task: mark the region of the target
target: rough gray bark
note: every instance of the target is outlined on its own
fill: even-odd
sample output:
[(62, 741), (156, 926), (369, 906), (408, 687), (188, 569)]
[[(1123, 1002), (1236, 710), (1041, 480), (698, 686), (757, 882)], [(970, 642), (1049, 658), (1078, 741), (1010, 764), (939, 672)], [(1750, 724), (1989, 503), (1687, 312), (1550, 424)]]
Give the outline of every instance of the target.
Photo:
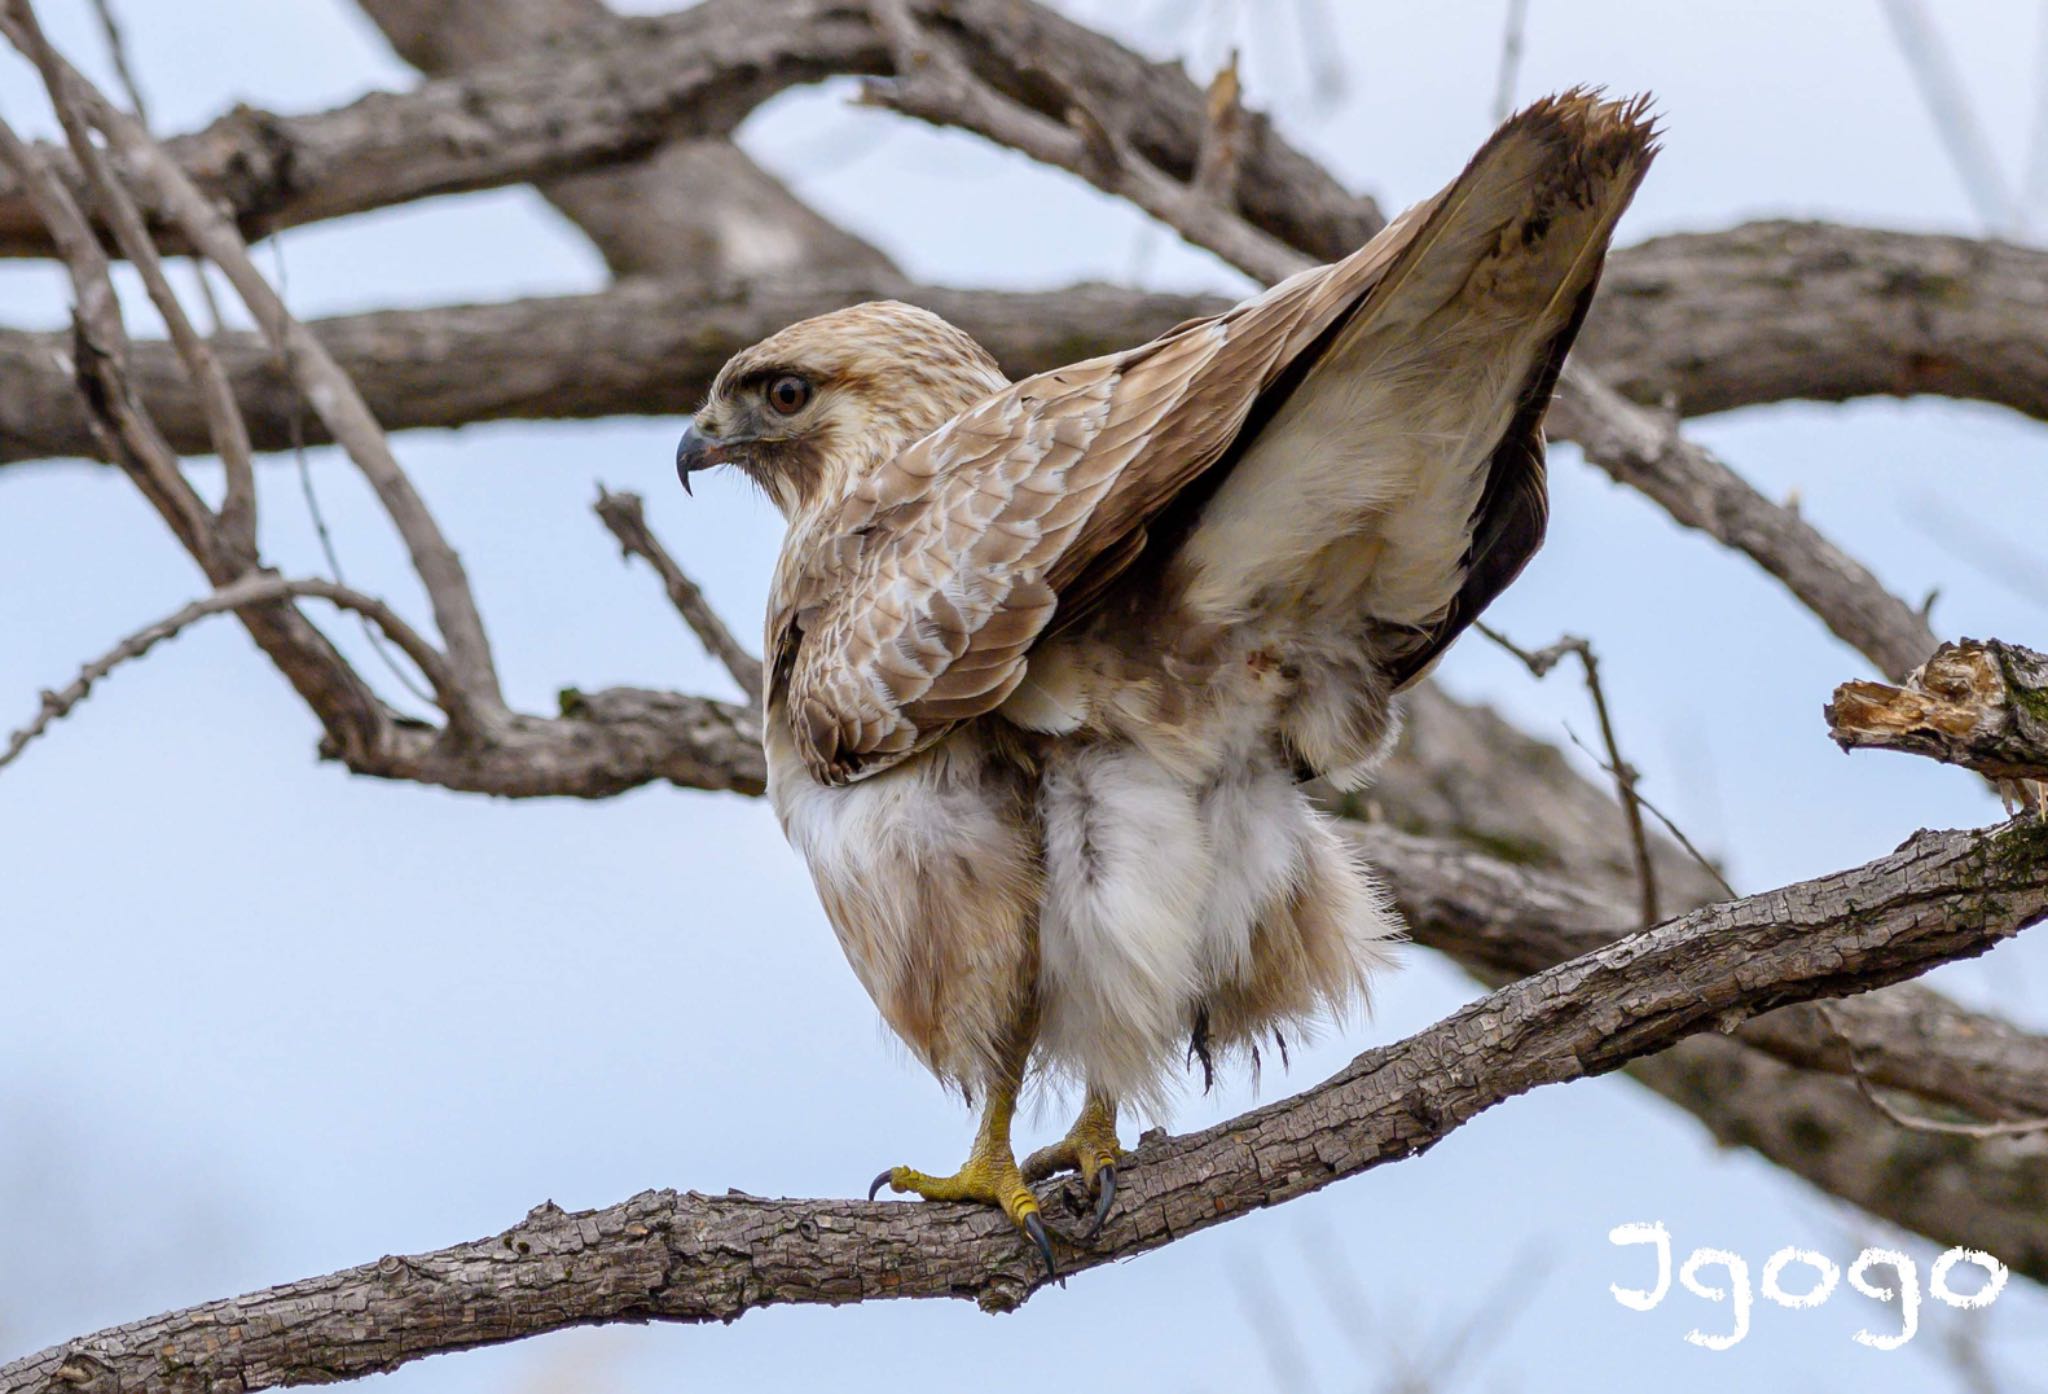
[(1869, 569), (1814, 528), (1797, 511), (1767, 499), (1703, 447), (1680, 436), (1676, 420), (1631, 404), (1595, 376), (1568, 364), (1549, 421), (1553, 435), (1578, 443), (1589, 461), (1657, 502), (1674, 520), (1745, 553), (1778, 580), (1839, 637), (1889, 676), (1903, 675), (1932, 652), (1938, 642), (1924, 616), (1885, 589)]
[[(816, 213), (727, 139), (667, 142), (639, 162), (599, 171), (561, 176), (538, 184), (539, 193), (589, 236), (615, 276), (764, 276), (788, 273), (890, 275), (894, 269), (885, 253)], [(357, 0), (403, 59), (431, 76), (456, 73), (491, 63), (545, 54), (550, 42), (574, 30), (601, 27), (615, 19), (602, 0)]]
[[(924, 305), (969, 329), (1019, 375), (1141, 341), (1222, 303), (1212, 298), (1091, 285), (1046, 292), (956, 290), (879, 275), (853, 278), (778, 278), (763, 282), (629, 281), (593, 295), (345, 316), (308, 325), (350, 371), (388, 430), (453, 426), (493, 419), (686, 414), (700, 404), (712, 375), (731, 353), (800, 318), (861, 300), (894, 297)], [(89, 455), (95, 450), (68, 370), (69, 335), (0, 332), (0, 462), (58, 455)], [(263, 344), (255, 335), (229, 333), (216, 344), (258, 448), (276, 450), (291, 443), (294, 414), (307, 418)], [(198, 454), (208, 449), (204, 418), (168, 345), (143, 342), (131, 354), (136, 386), (172, 444)], [(318, 421), (301, 422), (309, 440), (322, 439)]]
[[(2028, 295), (2048, 296), (2048, 252), (1925, 235), (1814, 224), (1754, 223), (1724, 233), (1660, 238), (1613, 254), (1579, 350), (1615, 386), (1645, 405), (1673, 398), (1682, 415), (1795, 399), (1825, 400), (1926, 391), (1984, 401), (2048, 420), (2048, 305), (2030, 307)], [(1141, 342), (1182, 320), (1227, 308), (1222, 298), (1086, 285), (1048, 292), (1002, 292), (913, 284), (894, 274), (803, 274), (760, 281), (689, 278), (624, 283), (599, 294), (345, 316), (309, 325), (356, 379), (390, 431), (499, 419), (687, 414), (727, 356), (790, 322), (861, 300), (894, 297), (924, 305), (969, 329), (1016, 377)], [(64, 336), (0, 331), (0, 462), (91, 453), (91, 442), (63, 364)], [(291, 398), (254, 336), (227, 335), (222, 346), (255, 442), (266, 450), (289, 444)], [(205, 423), (166, 343), (139, 342), (133, 358), (138, 387), (173, 445), (191, 454), (206, 451)], [(1939, 345), (1939, 375), (1926, 368)]]
[[(245, 107), (198, 133), (166, 142), (171, 152), (253, 234), (435, 195), (545, 179), (642, 159), (670, 140), (727, 135), (756, 106), (778, 92), (835, 75), (887, 75), (890, 59), (862, 4), (843, 0), (711, 0), (677, 15), (617, 19), (564, 33), (549, 51), (426, 82), (409, 94), (373, 94), (336, 111), (287, 118)], [(1162, 171), (1191, 176), (1199, 157), (1204, 98), (1175, 66), (1155, 63), (1028, 0), (949, 0), (940, 23), (958, 36), (972, 62), (1018, 106), (1065, 121), (1071, 92), (1088, 92), (1097, 114)], [(1374, 204), (1343, 189), (1321, 166), (1286, 143), (1262, 116), (1248, 115), (1243, 134), (1244, 166), (1234, 194), (1245, 217), (1277, 238), (1333, 256), (1364, 241), (1382, 223)], [(50, 255), (49, 236), (14, 184), (0, 178), (0, 255)]]
[(1610, 257), (1601, 292), (1605, 305), (1588, 319), (1576, 350), (1613, 386), (1635, 400), (1655, 404), (1668, 398), (1687, 417), (1782, 400), (1840, 401), (1874, 395), (1936, 395), (1999, 403), (2040, 421), (2048, 418), (2048, 256), (2036, 248), (1953, 237), (1886, 233), (1819, 223), (1757, 222), (1726, 231), (1660, 237)]
[[(1403, 1042), (1365, 1052), (1325, 1084), (1198, 1133), (1175, 1138), (1149, 1133), (1120, 1175), (1120, 1200), (1097, 1244), (1066, 1252), (1070, 1273), (1128, 1257), (1428, 1148), (1484, 1110), (1535, 1087), (1607, 1072), (1693, 1036), (1786, 1004), (1861, 991), (1985, 949), (2048, 914), (2048, 828), (2018, 823), (1992, 833), (1924, 833), (1872, 865), (1689, 915), (1509, 985)], [(996, 1311), (1019, 1305), (1043, 1280), (1035, 1259), (1002, 1215), (974, 1206), (782, 1200), (652, 1191), (605, 1210), (570, 1214), (546, 1204), (505, 1234), (427, 1254), (396, 1258), (98, 1333), (0, 1367), (5, 1394), (249, 1390), (384, 1372), (424, 1355), (618, 1320), (730, 1321), (759, 1306), (912, 1297), (969, 1297)], [(1079, 1216), (1088, 1200), (1062, 1182), (1048, 1190), (1048, 1214)]]

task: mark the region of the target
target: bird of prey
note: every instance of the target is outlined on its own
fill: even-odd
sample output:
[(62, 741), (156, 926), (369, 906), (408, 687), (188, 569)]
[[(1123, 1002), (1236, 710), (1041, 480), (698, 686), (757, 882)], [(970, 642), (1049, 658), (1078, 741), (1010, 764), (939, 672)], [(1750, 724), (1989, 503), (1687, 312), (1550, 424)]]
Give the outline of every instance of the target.
[[(1302, 272), (1227, 312), (1183, 324), (1149, 343), (1011, 383), (974, 339), (931, 313), (898, 302), (864, 303), (786, 328), (726, 363), (678, 448), (679, 475), (731, 463), (764, 490), (789, 522), (765, 622), (768, 793), (861, 982), (914, 1056), (982, 1110), (968, 1162), (950, 1176), (892, 1167), (874, 1189), (1000, 1206), (1054, 1264), (1030, 1182), (1072, 1167), (1096, 1195), (1098, 1229), (1115, 1195), (1118, 1108), (1154, 1109), (1191, 1046), (1208, 1061), (1359, 1006), (1398, 926), (1374, 880), (1300, 786), (1310, 776), (1355, 789), (1389, 743), (1393, 702), (1523, 569), (1546, 529), (1543, 416), (1619, 219), (1656, 149), (1645, 98), (1615, 103), (1579, 89), (1538, 102), (1504, 123), (1455, 180), (1342, 261)], [(1037, 1076), (1078, 1088), (1083, 1104), (1065, 1139), (1017, 1163), (1009, 1134), (1019, 1090)]]

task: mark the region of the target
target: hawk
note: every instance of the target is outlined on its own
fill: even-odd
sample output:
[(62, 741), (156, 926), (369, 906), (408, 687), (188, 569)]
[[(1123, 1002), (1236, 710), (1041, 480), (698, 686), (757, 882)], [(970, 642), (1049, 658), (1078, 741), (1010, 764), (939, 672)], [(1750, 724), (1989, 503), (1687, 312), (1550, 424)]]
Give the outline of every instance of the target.
[[(1030, 1182), (1072, 1167), (1097, 1196), (1093, 1235), (1115, 1197), (1118, 1109), (1156, 1109), (1185, 1053), (1241, 1054), (1285, 1031), (1359, 1008), (1399, 926), (1380, 889), (1301, 787), (1309, 777), (1356, 789), (1390, 741), (1393, 702), (1524, 568), (1546, 530), (1543, 416), (1590, 300), (1612, 232), (1656, 150), (1645, 98), (1615, 103), (1577, 89), (1536, 103), (1502, 125), (1455, 180), (1342, 261), (1304, 271), (1226, 313), (1185, 323), (1150, 343), (1011, 383), (973, 338), (929, 312), (893, 301), (858, 305), (786, 328), (727, 362), (677, 450), (679, 475), (731, 463), (763, 489), (789, 522), (765, 622), (768, 794), (859, 979), (914, 1056), (982, 1110), (968, 1161), (951, 1176), (893, 1167), (871, 1189), (999, 1205), (1055, 1265)], [(1084, 1102), (1067, 1136), (1018, 1165), (1009, 1134), (1020, 1089), (1033, 1076), (1076, 1086)]]

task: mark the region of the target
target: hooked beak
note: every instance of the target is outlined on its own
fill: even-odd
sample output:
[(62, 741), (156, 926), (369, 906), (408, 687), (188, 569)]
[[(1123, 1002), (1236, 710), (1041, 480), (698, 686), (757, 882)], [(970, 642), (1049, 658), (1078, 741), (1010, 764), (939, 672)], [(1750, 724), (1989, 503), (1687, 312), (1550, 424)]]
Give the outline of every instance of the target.
[(692, 473), (730, 462), (729, 442), (701, 431), (693, 420), (682, 437), (677, 448), (676, 465), (679, 480), (686, 493), (692, 493), (690, 478)]

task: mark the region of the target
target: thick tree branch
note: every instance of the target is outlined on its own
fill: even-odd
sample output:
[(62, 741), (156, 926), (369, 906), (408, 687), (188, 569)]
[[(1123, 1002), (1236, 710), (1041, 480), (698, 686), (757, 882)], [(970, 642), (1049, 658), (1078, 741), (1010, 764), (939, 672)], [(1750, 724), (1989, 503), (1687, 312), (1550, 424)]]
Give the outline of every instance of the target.
[[(728, 135), (755, 106), (785, 89), (835, 75), (886, 75), (889, 55), (857, 0), (709, 0), (680, 14), (595, 23), (564, 34), (546, 51), (429, 82), (404, 95), (374, 94), (333, 112), (287, 118), (245, 108), (167, 146), (195, 182), (226, 205), (248, 235), (434, 195), (546, 179), (643, 158), (671, 139)], [(1019, 104), (1046, 104), (1059, 89), (1121, 94), (1105, 118), (1151, 163), (1176, 176), (1191, 175), (1198, 159), (1205, 99), (1175, 67), (1152, 62), (1028, 0), (948, 0), (942, 21), (974, 64), (999, 75)], [(1317, 163), (1287, 145), (1262, 116), (1246, 118), (1244, 174), (1236, 193), (1244, 215), (1273, 235), (1332, 255), (1356, 245), (1381, 225), (1374, 205), (1343, 190)], [(49, 255), (48, 235), (13, 186), (0, 181), (0, 255)], [(936, 0), (920, 0), (919, 10), (939, 10)]]
[[(735, 281), (628, 281), (594, 295), (532, 299), (502, 304), (378, 312), (311, 322), (308, 327), (350, 374), (387, 430), (454, 426), (494, 419), (686, 414), (700, 405), (713, 375), (730, 355), (796, 320), (863, 300), (894, 297), (927, 306), (973, 333), (1017, 376), (1143, 341), (1190, 317), (1223, 308), (1213, 296), (1145, 292), (1094, 284), (1041, 292), (957, 290), (884, 275)], [(0, 462), (97, 453), (69, 378), (68, 336), (0, 331)], [(216, 344), (259, 449), (288, 448), (296, 403), (269, 350), (255, 334), (227, 333)], [(131, 358), (138, 391), (172, 443), (187, 454), (208, 450), (204, 419), (167, 344), (139, 342)], [(318, 421), (307, 420), (307, 439), (325, 440)]]
[(1792, 509), (1767, 499), (1706, 448), (1681, 436), (1675, 419), (1632, 403), (1575, 361), (1566, 366), (1549, 419), (1554, 435), (1577, 442), (1589, 461), (1659, 504), (1673, 519), (1747, 555), (1789, 589), (1826, 627), (1888, 675), (1903, 675), (1933, 651), (1937, 641), (1922, 615), (1883, 587), (1869, 569), (1834, 544)]
[[(1631, 400), (1655, 406), (1670, 397), (1683, 415), (1796, 399), (1821, 400), (1928, 392), (1987, 401), (2048, 421), (2048, 305), (2030, 306), (2027, 296), (2048, 297), (2048, 252), (1917, 234), (1816, 224), (1756, 223), (1724, 233), (1658, 239), (1614, 252), (1578, 352)], [(911, 283), (895, 275), (810, 274), (752, 281), (689, 278), (625, 283), (598, 294), (344, 316), (307, 325), (359, 383), (387, 431), (497, 419), (686, 414), (700, 402), (714, 372), (733, 353), (791, 322), (865, 299), (901, 298), (930, 307), (975, 334), (1016, 377), (1144, 341), (1182, 320), (1227, 308), (1226, 299), (1086, 285), (1046, 293), (967, 290)], [(63, 336), (0, 330), (0, 462), (91, 454), (94, 449), (69, 383)], [(287, 447), (291, 401), (268, 352), (254, 335), (226, 334), (219, 345), (258, 448)], [(164, 343), (142, 341), (132, 351), (136, 386), (175, 448), (186, 454), (208, 450), (204, 420)]]
[[(1487, 1108), (1533, 1088), (1606, 1072), (1693, 1035), (1787, 1004), (1857, 992), (1987, 948), (2048, 914), (2048, 829), (2018, 823), (1991, 833), (1922, 833), (1893, 855), (1854, 871), (1694, 913), (1510, 985), (1401, 1043), (1366, 1052), (1325, 1084), (1194, 1135), (1146, 1137), (1120, 1179), (1120, 1201), (1097, 1246), (1068, 1252), (1074, 1272), (1159, 1248), (1186, 1235), (1423, 1151)], [(350, 1270), (101, 1332), (0, 1367), (0, 1388), (15, 1394), (259, 1389), (385, 1372), (421, 1356), (618, 1320), (729, 1321), (756, 1307), (795, 1302), (838, 1304), (887, 1297), (972, 1297), (991, 1310), (1015, 1307), (1042, 1281), (1034, 1261), (1002, 1216), (980, 1208), (650, 1192), (607, 1210), (570, 1214), (545, 1205), (501, 1236)], [(1078, 1214), (1086, 1200), (1067, 1183), (1051, 1188), (1049, 1214)]]
[(1663, 237), (1614, 253), (1576, 351), (1619, 391), (1642, 404), (1671, 402), (1684, 417), (1785, 400), (1840, 401), (1869, 396), (1938, 395), (2000, 404), (2038, 420), (2048, 420), (2048, 252), (1999, 242), (1812, 223), (1765, 221), (1718, 232)]
[[(538, 191), (593, 241), (615, 276), (893, 274), (894, 267), (880, 250), (818, 214), (728, 140), (713, 138), (670, 142), (634, 163), (541, 181)], [(616, 22), (603, 0), (357, 0), (403, 59), (431, 76), (458, 73), (489, 63), (531, 58), (568, 32)]]

